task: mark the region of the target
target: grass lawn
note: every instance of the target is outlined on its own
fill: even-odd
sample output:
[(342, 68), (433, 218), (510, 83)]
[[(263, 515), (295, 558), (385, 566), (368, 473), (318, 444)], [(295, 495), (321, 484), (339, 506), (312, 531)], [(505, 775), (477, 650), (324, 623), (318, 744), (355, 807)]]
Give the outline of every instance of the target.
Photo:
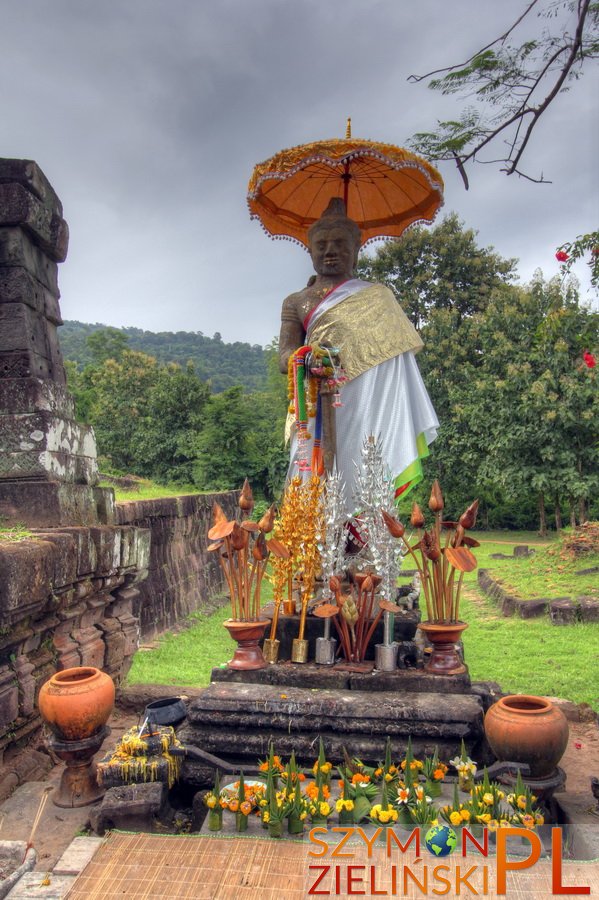
[[(463, 637), (467, 661), (473, 680), (496, 680), (505, 691), (564, 697), (578, 703), (587, 702), (599, 710), (599, 622), (569, 626), (553, 626), (548, 617), (530, 620), (503, 617), (496, 606), (478, 591), (475, 572), (468, 576), (459, 616), (470, 624)], [(201, 686), (209, 683), (211, 668), (224, 663), (232, 656), (234, 644), (221, 624), (230, 614), (228, 605), (210, 616), (195, 615), (190, 618), (190, 628), (177, 634), (164, 636), (157, 649), (140, 651), (135, 656), (128, 679), (129, 683), (150, 683)], [(557, 596), (596, 592), (597, 575), (587, 591), (585, 579), (572, 574), (574, 570), (562, 560), (558, 538), (541, 540), (535, 534), (518, 532), (476, 533), (482, 545), (475, 551), (480, 566), (508, 573), (514, 590), (523, 596), (527, 584), (536, 585), (530, 596)], [(492, 560), (490, 554), (500, 552), (510, 555), (515, 544), (527, 544), (538, 551), (534, 556), (520, 560)], [(586, 568), (595, 564), (588, 555), (576, 562), (577, 568)], [(264, 603), (268, 598), (268, 591), (264, 590)]]
[(125, 488), (106, 481), (100, 482), (100, 486), (114, 489), (116, 502), (144, 500), (190, 495), (202, 493), (194, 485), (186, 485), (168, 486), (155, 484), (154, 482), (140, 479), (136, 484), (134, 488)]

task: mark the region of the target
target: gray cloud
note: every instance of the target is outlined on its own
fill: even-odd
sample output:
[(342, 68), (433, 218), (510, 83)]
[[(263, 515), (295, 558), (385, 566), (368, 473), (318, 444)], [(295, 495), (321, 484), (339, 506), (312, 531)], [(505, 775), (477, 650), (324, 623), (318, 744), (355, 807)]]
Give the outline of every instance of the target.
[[(421, 85), (407, 84), (407, 75), (461, 60), (496, 33), (522, 9), (521, 0), (459, 0), (449, 5), (430, 0), (376, 0), (367, 4), (353, 0), (219, 0), (86, 0), (22, 0), (5, 13), (0, 43), (3, 155), (36, 159), (62, 198), (72, 237), (69, 257), (61, 269), (62, 309), (65, 317), (152, 329), (220, 331), (225, 339), (267, 343), (277, 331), (281, 298), (304, 283), (311, 271), (308, 255), (290, 243), (269, 241), (247, 215), (245, 193), (252, 166), (283, 147), (344, 134), (346, 115), (353, 115), (354, 135), (401, 144), (416, 130), (429, 128), (449, 111), (443, 99)], [(596, 78), (587, 74), (551, 111), (532, 147), (529, 165), (555, 182), (541, 187), (501, 176), (493, 166), (471, 171), (472, 189), (466, 194), (451, 166), (442, 168), (447, 190), (445, 211), (454, 210), (504, 257), (519, 256), (524, 279), (541, 265), (547, 277), (558, 272), (553, 253), (560, 242), (597, 225), (597, 183)]]

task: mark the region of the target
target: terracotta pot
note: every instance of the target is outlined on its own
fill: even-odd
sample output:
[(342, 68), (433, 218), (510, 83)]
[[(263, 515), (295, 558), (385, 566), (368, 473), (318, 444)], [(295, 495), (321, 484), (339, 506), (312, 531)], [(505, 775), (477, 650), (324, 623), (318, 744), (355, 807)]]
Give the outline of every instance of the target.
[(460, 622), (443, 624), (432, 623), (428, 622), (421, 622), (418, 626), (424, 633), (427, 639), (432, 644), (432, 651), (424, 669), (429, 673), (441, 675), (454, 675), (463, 673), (468, 670), (456, 650), (455, 645), (460, 639), (462, 632), (468, 627), (467, 623)]
[(90, 737), (99, 731), (106, 723), (114, 707), (115, 695), (114, 683), (109, 675), (94, 667), (74, 667), (55, 673), (41, 688), (38, 701), (40, 712), (45, 722), (60, 740), (80, 741)]
[(548, 700), (538, 697), (526, 695), (511, 695), (498, 700), (488, 711), (485, 717), (484, 725), (488, 743), (499, 760), (526, 763), (530, 766), (530, 778), (540, 778), (550, 775), (555, 769), (567, 746), (569, 731), (567, 720), (561, 711)]
[(249, 670), (265, 668), (269, 665), (262, 653), (259, 643), (263, 637), (265, 629), (270, 625), (270, 620), (258, 620), (245, 622), (229, 619), (223, 623), (230, 635), (238, 644), (237, 648), (232, 659), (227, 664), (229, 668), (239, 670)]

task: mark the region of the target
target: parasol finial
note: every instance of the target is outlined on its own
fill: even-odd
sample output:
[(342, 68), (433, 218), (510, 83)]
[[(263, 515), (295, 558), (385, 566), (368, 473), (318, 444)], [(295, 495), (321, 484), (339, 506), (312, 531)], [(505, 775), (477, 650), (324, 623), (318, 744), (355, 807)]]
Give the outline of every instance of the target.
[(351, 117), (347, 117), (346, 129), (346, 133), (345, 137), (347, 140), (351, 139)]

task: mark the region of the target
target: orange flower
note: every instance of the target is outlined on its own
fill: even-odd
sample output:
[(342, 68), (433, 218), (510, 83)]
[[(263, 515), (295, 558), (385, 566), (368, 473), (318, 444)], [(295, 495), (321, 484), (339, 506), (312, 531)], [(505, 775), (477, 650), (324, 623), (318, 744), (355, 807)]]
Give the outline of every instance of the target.
[(351, 782), (352, 784), (365, 783), (370, 783), (370, 776), (359, 773), (355, 773), (352, 777)]

